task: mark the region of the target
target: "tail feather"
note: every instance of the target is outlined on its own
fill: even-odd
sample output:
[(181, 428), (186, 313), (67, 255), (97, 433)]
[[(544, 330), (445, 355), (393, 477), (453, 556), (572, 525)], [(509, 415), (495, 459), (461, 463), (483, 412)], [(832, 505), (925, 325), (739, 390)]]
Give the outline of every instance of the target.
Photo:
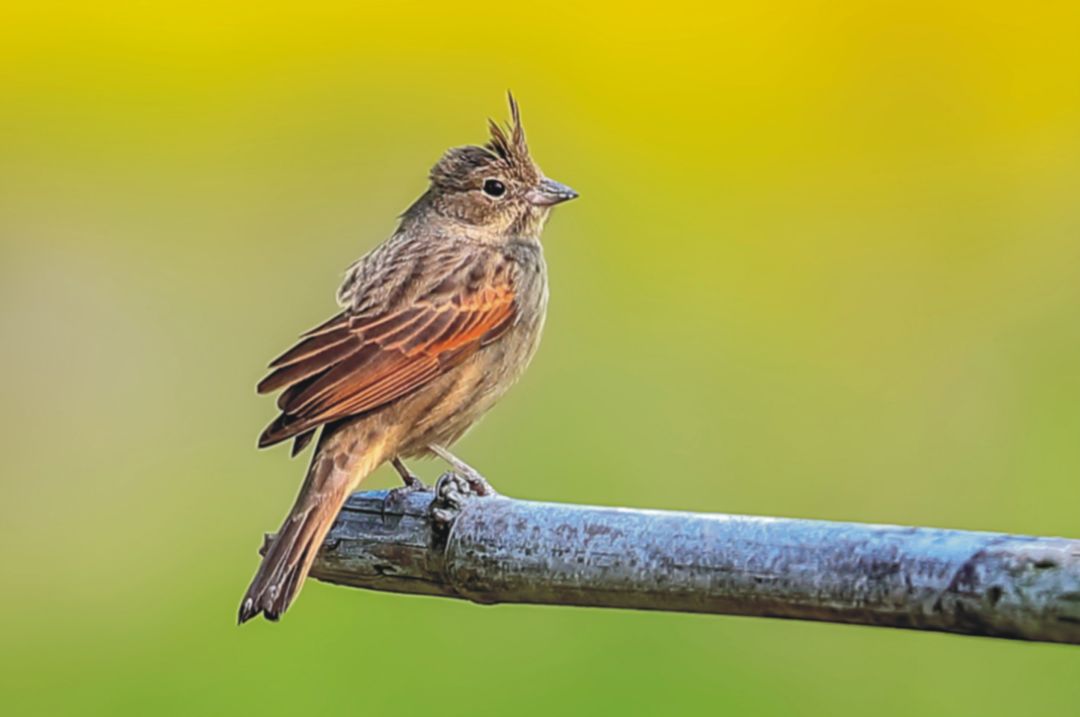
[(275, 621), (283, 614), (298, 594), (317, 554), (347, 495), (343, 485), (341, 490), (317, 496), (319, 502), (306, 507), (299, 504), (290, 515), (271, 544), (256, 575), (242, 601), (238, 615), (240, 625), (262, 613), (268, 620)]
[(269, 544), (262, 562), (241, 603), (238, 618), (240, 625), (262, 613), (268, 620), (275, 621), (282, 615), (299, 593), (321, 546), (349, 494), (383, 461), (385, 444), (382, 436), (367, 431), (365, 435), (367, 445), (360, 450), (354, 428), (346, 425), (324, 430), (310, 465), (306, 479), (295, 504), (277, 534)]

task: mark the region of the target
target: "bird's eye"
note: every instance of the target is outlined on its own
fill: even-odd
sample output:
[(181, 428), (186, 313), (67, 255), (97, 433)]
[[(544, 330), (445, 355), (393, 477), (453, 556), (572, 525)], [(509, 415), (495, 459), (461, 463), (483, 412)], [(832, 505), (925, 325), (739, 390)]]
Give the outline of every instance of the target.
[(505, 193), (506, 189), (505, 185), (497, 179), (488, 179), (484, 181), (482, 189), (485, 194), (492, 197), (500, 197)]

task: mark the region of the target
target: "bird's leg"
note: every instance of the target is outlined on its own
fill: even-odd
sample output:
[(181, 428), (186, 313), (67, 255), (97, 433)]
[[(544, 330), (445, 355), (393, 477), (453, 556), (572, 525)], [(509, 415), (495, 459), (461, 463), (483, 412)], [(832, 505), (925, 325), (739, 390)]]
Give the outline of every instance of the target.
[(404, 485), (390, 490), (384, 503), (384, 511), (387, 504), (394, 506), (403, 503), (410, 494), (427, 490), (427, 488), (420, 478), (411, 473), (400, 458), (396, 456), (391, 459), (391, 463), (403, 480)]
[(410, 491), (421, 490), (425, 490), (426, 486), (421, 479), (411, 472), (403, 462), (400, 457), (395, 456), (391, 460), (392, 465), (402, 478), (404, 484), (404, 488)]
[(479, 496), (488, 496), (497, 495), (496, 491), (480, 473), (450, 452), (444, 447), (437, 444), (430, 444), (427, 448), (449, 464), (455, 472), (465, 479), (471, 489)]

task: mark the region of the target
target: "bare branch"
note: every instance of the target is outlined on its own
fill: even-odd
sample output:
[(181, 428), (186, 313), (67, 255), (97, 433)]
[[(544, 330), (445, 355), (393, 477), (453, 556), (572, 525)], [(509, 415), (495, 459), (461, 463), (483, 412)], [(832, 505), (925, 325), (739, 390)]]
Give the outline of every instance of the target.
[(524, 603), (626, 608), (790, 618), (1080, 644), (1080, 540), (911, 527), (898, 527), (773, 518), (651, 511), (528, 502), (501, 497), (470, 498), (463, 484), (444, 477), (437, 491), (395, 495), (379, 490), (353, 496), (346, 505), (320, 553), (311, 575), (325, 581), (369, 589), (462, 598), (479, 603)]

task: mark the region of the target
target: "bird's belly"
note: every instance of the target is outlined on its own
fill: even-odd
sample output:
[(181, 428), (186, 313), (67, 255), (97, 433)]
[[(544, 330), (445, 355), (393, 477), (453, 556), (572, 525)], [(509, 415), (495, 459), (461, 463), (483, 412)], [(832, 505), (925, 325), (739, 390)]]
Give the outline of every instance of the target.
[(426, 453), (428, 445), (433, 443), (448, 446), (460, 439), (506, 392), (521, 376), (538, 347), (543, 318), (541, 313), (534, 321), (517, 325), (499, 341), (482, 349), (464, 363), (446, 374), (409, 399), (410, 406), (405, 409), (412, 420), (413, 427), (404, 441), (400, 455), (407, 457)]

